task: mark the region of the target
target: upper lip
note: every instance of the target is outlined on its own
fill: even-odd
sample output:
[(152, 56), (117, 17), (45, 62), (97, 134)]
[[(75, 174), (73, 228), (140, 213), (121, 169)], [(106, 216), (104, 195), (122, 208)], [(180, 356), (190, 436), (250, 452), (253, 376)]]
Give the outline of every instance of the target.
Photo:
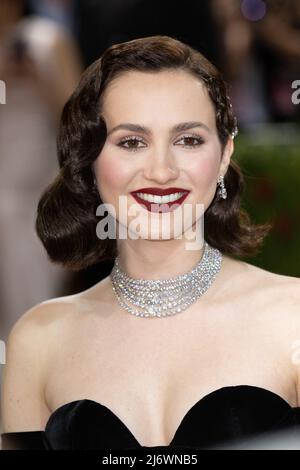
[(151, 194), (160, 196), (167, 195), (174, 193), (183, 192), (188, 192), (190, 191), (183, 188), (172, 187), (170, 188), (163, 189), (159, 188), (142, 188), (136, 191), (132, 191), (132, 194), (141, 193)]

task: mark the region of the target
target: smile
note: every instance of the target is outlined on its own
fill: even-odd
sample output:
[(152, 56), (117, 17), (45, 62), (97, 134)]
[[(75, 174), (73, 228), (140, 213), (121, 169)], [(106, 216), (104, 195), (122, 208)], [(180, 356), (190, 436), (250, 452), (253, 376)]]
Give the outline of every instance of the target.
[(137, 202), (145, 207), (148, 211), (153, 212), (169, 212), (175, 209), (179, 205), (181, 205), (186, 198), (190, 191), (180, 192), (172, 193), (168, 195), (160, 196), (152, 194), (143, 193), (139, 192), (135, 193), (131, 193), (134, 198)]

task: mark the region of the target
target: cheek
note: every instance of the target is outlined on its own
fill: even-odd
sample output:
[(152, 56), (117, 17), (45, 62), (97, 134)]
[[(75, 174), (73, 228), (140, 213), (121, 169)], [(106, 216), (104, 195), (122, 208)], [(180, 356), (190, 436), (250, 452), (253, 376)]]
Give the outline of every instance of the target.
[(219, 168), (219, 160), (216, 158), (203, 158), (195, 162), (190, 169), (190, 176), (193, 181), (198, 182), (199, 187), (206, 187), (216, 182)]
[(125, 185), (129, 178), (129, 171), (128, 167), (117, 158), (115, 158), (110, 154), (102, 151), (97, 160), (95, 166), (95, 170), (97, 175), (100, 188), (104, 191), (107, 189), (112, 190), (119, 190)]

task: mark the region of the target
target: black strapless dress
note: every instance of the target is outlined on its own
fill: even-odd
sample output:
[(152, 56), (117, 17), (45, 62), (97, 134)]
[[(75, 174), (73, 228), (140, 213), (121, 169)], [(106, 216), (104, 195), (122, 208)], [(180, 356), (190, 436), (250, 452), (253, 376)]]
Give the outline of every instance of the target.
[(149, 449), (153, 448), (190, 449), (207, 449), (216, 446), (234, 442), (242, 442), (244, 438), (273, 435), (271, 431), (288, 430), (296, 437), (300, 449), (300, 407), (291, 407), (285, 399), (270, 391), (259, 387), (247, 385), (235, 385), (221, 388), (210, 393), (193, 405), (184, 416), (168, 446), (142, 446), (123, 422), (107, 407), (95, 401), (88, 399), (83, 399), (64, 404), (54, 411), (50, 416), (44, 430), (40, 431), (2, 433), (2, 449), (82, 450), (119, 449)]

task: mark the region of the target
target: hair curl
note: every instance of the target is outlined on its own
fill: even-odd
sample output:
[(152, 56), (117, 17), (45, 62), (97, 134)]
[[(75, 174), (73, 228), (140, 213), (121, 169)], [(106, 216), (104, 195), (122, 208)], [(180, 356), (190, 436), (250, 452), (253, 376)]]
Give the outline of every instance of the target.
[[(219, 71), (200, 52), (172, 37), (159, 35), (129, 41), (111, 46), (94, 62), (85, 70), (77, 87), (66, 103), (63, 109), (57, 139), (58, 158), (60, 170), (56, 178), (44, 191), (38, 203), (36, 225), (36, 230), (52, 262), (61, 264), (74, 271), (84, 269), (103, 260), (115, 259), (117, 252), (116, 240), (111, 239), (101, 240), (96, 236), (96, 208), (102, 202), (98, 190), (94, 184), (92, 164), (100, 154), (106, 139), (106, 126), (101, 114), (103, 94), (108, 84), (124, 72), (131, 70), (150, 72), (179, 69), (190, 73), (204, 83), (215, 108), (217, 132), (223, 148), (229, 137), (237, 135), (237, 127), (226, 85)], [(244, 179), (238, 164), (231, 159), (224, 181), (227, 191), (227, 199), (220, 199), (215, 195), (204, 216), (204, 237), (209, 244), (230, 255), (251, 256), (256, 254), (265, 236), (271, 228), (270, 224), (254, 225), (240, 203), (244, 183)]]

